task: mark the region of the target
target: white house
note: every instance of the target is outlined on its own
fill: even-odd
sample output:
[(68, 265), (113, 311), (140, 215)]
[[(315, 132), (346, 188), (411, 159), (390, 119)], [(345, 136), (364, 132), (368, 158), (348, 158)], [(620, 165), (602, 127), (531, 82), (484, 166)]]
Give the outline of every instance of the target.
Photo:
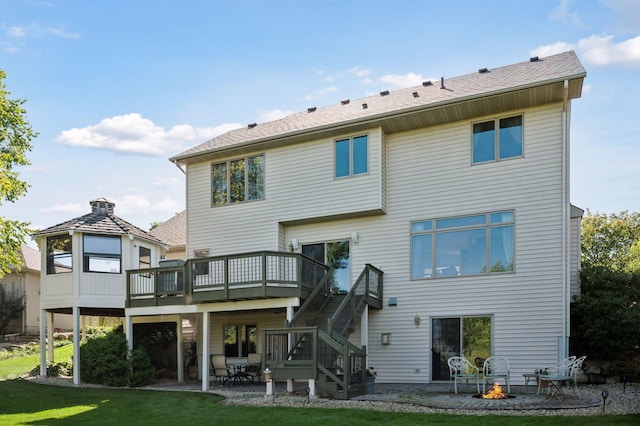
[[(148, 269), (157, 265), (168, 246), (159, 239), (120, 218), (114, 214), (115, 203), (103, 198), (90, 201), (91, 212), (87, 214), (41, 230), (33, 235), (40, 248), (42, 270), (40, 282), (40, 313), (41, 371), (46, 372), (46, 357), (53, 361), (53, 345), (46, 342), (53, 342), (53, 331), (59, 326), (54, 319), (54, 314), (71, 315), (74, 335), (74, 360), (80, 360), (80, 334), (85, 318), (99, 316), (124, 317), (125, 305), (127, 298), (126, 273), (127, 269)], [(80, 362), (74, 362), (74, 384), (80, 384)]]
[[(380, 382), (421, 383), (448, 380), (447, 357), (461, 354), (471, 359), (502, 355), (511, 361), (512, 384), (522, 381), (522, 374), (555, 362), (568, 353), (570, 296), (578, 290), (580, 209), (570, 205), (569, 166), (571, 101), (580, 97), (586, 72), (573, 51), (496, 68), (481, 68), (476, 72), (358, 99), (345, 99), (337, 105), (313, 107), (278, 120), (233, 130), (171, 158), (186, 173), (186, 262), (183, 287), (165, 288), (162, 295), (146, 286), (142, 271), (130, 271), (131, 291), (126, 312), (129, 325), (142, 316), (147, 322), (171, 315), (191, 318), (197, 328), (200, 361), (215, 353), (238, 359), (256, 351), (278, 379), (309, 379), (313, 393), (316, 384), (329, 393), (332, 381), (346, 396), (350, 383), (341, 381), (344, 376), (357, 376), (365, 365), (375, 366)], [(201, 362), (203, 389), (208, 389), (209, 362)], [(313, 351), (313, 367), (302, 373), (302, 360)], [(337, 350), (316, 328), (344, 344)], [(332, 290), (313, 294), (311, 289), (328, 285)], [(309, 350), (310, 341), (323, 341)], [(334, 305), (322, 305), (323, 297)], [(333, 348), (322, 353), (321, 345)]]
[[(78, 331), (80, 315), (106, 309), (125, 316), (127, 336), (133, 336), (133, 323), (176, 323), (178, 380), (182, 380), (184, 334), (187, 329), (195, 336), (203, 390), (217, 374), (209, 361), (214, 353), (240, 363), (256, 353), (277, 380), (309, 380), (309, 388), (345, 398), (363, 392), (364, 368), (374, 365), (378, 381), (389, 383), (424, 383), (448, 380), (447, 358), (461, 354), (471, 359), (500, 355), (510, 359), (512, 383), (522, 382), (522, 374), (555, 362), (568, 353), (570, 296), (578, 290), (580, 209), (570, 204), (569, 163), (571, 101), (580, 97), (586, 72), (573, 51), (502, 67), (484, 68), (463, 76), (424, 82), (418, 86), (309, 109), (278, 120), (230, 131), (171, 158), (186, 174), (186, 259), (159, 263), (163, 242), (129, 230), (114, 232), (113, 241), (100, 237), (94, 245), (91, 236), (103, 233), (72, 221), (38, 233), (43, 259), (52, 271), (43, 275), (41, 308), (44, 312), (71, 311)], [(138, 246), (151, 250), (143, 263)]]

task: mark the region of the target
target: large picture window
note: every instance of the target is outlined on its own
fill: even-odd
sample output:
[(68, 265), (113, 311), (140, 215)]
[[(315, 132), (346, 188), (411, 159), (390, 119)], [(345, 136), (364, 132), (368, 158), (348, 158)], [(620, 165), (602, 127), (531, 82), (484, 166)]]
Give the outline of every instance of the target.
[(83, 236), (83, 264), (84, 272), (121, 273), (121, 236), (104, 236), (85, 234)]
[(216, 206), (239, 203), (256, 200), (264, 199), (264, 154), (248, 157), (225, 162), (212, 164), (212, 205)]
[(411, 225), (411, 278), (415, 279), (447, 277), (506, 272), (514, 272), (514, 211), (500, 212), (414, 222)]
[(473, 136), (472, 141), (473, 163), (486, 162), (515, 157), (521, 157), (523, 154), (523, 144), (522, 115), (512, 117), (504, 118), (473, 124)]
[(69, 235), (58, 235), (58, 236), (47, 237), (47, 274), (54, 274), (72, 272), (72, 263), (73, 258), (72, 253), (72, 237)]
[(368, 139), (366, 135), (351, 138), (338, 140), (335, 143), (335, 177), (344, 177), (368, 173)]

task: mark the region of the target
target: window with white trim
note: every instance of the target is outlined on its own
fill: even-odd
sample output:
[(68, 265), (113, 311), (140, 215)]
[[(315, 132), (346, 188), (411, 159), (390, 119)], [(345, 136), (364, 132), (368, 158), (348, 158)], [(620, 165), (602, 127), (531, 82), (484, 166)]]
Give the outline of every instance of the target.
[(47, 274), (54, 274), (72, 272), (73, 266), (72, 236), (67, 234), (61, 235), (47, 237)]
[(522, 115), (503, 118), (473, 124), (472, 149), (473, 163), (478, 163), (487, 162), (516, 157), (522, 157), (523, 153), (523, 120)]
[(368, 173), (368, 139), (367, 135), (358, 136), (335, 141), (335, 178), (351, 176)]
[(514, 211), (503, 211), (491, 213), (411, 222), (411, 279), (437, 278), (470, 275), (514, 272)]
[(264, 167), (265, 161), (264, 154), (251, 156), (219, 163), (212, 164), (212, 206), (217, 206), (241, 203), (251, 201), (264, 199)]

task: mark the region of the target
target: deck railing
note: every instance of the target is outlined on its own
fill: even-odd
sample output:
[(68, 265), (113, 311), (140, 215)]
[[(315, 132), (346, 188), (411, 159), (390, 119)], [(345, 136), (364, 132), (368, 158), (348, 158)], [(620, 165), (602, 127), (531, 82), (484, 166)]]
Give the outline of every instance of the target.
[(187, 260), (183, 266), (174, 266), (132, 270), (127, 271), (127, 307), (133, 307), (202, 303), (220, 301), (280, 297), (306, 297), (327, 274), (328, 267), (299, 253), (263, 251), (257, 252), (192, 259)]

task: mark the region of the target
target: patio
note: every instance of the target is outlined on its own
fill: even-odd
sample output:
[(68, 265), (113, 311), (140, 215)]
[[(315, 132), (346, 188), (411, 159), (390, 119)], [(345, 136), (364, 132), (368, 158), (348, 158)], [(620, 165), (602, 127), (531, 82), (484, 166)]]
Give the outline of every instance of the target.
[[(393, 404), (397, 411), (454, 410), (471, 414), (479, 414), (483, 411), (508, 413), (525, 412), (530, 415), (556, 415), (601, 414), (602, 404), (599, 387), (586, 385), (580, 387), (584, 397), (578, 398), (571, 395), (555, 398), (547, 398), (546, 393), (536, 394), (536, 389), (529, 386), (529, 392), (525, 393), (525, 386), (512, 385), (512, 394), (515, 398), (503, 400), (489, 400), (473, 397), (475, 392), (459, 392), (457, 395), (447, 389), (449, 385), (445, 383), (427, 384), (375, 384), (375, 392), (343, 401), (321, 398), (308, 398), (306, 391), (306, 382), (297, 383), (293, 393), (286, 392), (286, 383), (275, 382), (274, 396), (267, 398), (265, 394), (265, 385), (242, 385), (212, 386), (210, 391), (228, 397), (228, 404), (239, 405), (282, 405), (293, 406), (309, 404), (322, 407), (376, 408), (377, 405)], [(195, 382), (182, 384), (166, 383), (148, 386), (156, 389), (199, 390), (200, 382)], [(638, 401), (638, 391), (634, 388), (627, 388), (626, 396)], [(615, 392), (612, 388), (618, 385), (610, 385), (612, 397)], [(640, 407), (637, 401), (635, 409), (639, 412)], [(625, 407), (629, 408), (629, 403), (623, 403)], [(610, 396), (608, 403), (614, 403)]]

